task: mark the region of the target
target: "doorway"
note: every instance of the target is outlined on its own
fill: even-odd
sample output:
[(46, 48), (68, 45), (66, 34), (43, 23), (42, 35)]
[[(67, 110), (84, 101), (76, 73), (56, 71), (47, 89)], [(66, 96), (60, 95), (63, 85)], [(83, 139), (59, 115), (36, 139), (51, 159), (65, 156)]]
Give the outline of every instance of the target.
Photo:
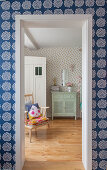
[(24, 50), (23, 52), (24, 46), (24, 28), (28, 27), (30, 24), (30, 27), (49, 28), (59, 28), (57, 27), (66, 28), (70, 28), (73, 23), (74, 22), (78, 23), (78, 22), (82, 23), (82, 89), (84, 92), (82, 96), (82, 118), (83, 116), (82, 123), (82, 159), (84, 166), (86, 170), (91, 170), (92, 168), (92, 115), (92, 68), (92, 55), (92, 48), (91, 50), (92, 44), (92, 19), (90, 15), (62, 15), (58, 16), (54, 15), (53, 16), (49, 15), (43, 16), (17, 16), (16, 19), (16, 90), (16, 142), (16, 168), (17, 170), (22, 169), (24, 162), (24, 123), (23, 125), (24, 120), (24, 116), (22, 116), (22, 113), (24, 113), (24, 68)]

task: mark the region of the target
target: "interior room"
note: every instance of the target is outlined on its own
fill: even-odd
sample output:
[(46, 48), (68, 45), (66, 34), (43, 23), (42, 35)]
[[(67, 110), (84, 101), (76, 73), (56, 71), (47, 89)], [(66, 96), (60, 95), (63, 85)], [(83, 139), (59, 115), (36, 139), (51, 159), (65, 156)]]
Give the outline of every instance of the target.
[(27, 163), (27, 161), (36, 162), (43, 161), (46, 165), (48, 170), (49, 166), (53, 166), (55, 162), (59, 164), (63, 161), (66, 165), (69, 160), (73, 168), (79, 168), (83, 169), (82, 162), (82, 89), (82, 29), (81, 25), (74, 25), (73, 28), (26, 28), (25, 30), (24, 37), (25, 41), (24, 46), (24, 51), (25, 59), (24, 57), (25, 75), (25, 159)]

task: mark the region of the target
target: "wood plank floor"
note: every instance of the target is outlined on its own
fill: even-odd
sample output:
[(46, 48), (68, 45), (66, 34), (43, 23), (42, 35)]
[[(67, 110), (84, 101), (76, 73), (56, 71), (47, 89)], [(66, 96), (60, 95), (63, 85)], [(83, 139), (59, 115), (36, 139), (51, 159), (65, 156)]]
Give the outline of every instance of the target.
[(61, 170), (84, 170), (82, 163), (82, 122), (81, 120), (67, 119), (56, 119), (52, 121), (50, 121), (50, 128), (46, 127), (48, 126), (40, 127), (37, 130), (37, 135), (34, 130), (32, 133), (32, 143), (29, 142), (29, 136), (26, 131), (25, 144), (25, 160), (26, 158), (25, 164), (23, 170)]

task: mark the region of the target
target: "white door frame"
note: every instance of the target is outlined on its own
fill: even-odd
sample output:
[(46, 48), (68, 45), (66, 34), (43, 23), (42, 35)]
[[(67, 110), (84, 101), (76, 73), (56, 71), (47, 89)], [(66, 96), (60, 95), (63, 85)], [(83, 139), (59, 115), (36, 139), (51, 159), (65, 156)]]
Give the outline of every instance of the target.
[(24, 144), (24, 28), (29, 27), (50, 28), (48, 27), (57, 28), (68, 28), (72, 26), (72, 22), (79, 22), (81, 21), (83, 26), (82, 27), (82, 93), (82, 126), (82, 159), (85, 170), (92, 170), (92, 17), (91, 15), (83, 14), (74, 14), (72, 15), (17, 15), (16, 18), (15, 22), (16, 30), (16, 170), (22, 170), (22, 168), (24, 164), (25, 157)]

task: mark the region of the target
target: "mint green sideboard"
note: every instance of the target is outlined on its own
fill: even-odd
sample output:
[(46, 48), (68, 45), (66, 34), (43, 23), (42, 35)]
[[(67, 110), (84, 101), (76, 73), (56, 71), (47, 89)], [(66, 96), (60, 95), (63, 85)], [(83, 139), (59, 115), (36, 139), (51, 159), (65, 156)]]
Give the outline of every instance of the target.
[(77, 105), (76, 101), (76, 97), (77, 93), (75, 92), (52, 92), (52, 121), (54, 117), (69, 117), (74, 116), (75, 118), (76, 121), (76, 105)]

